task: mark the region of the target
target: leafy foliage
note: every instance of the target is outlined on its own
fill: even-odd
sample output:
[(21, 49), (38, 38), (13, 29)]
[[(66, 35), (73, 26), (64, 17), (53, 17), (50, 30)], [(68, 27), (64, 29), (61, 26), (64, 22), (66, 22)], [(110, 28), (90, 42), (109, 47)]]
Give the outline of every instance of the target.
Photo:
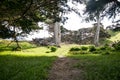
[(110, 46), (106, 44), (106, 45), (99, 47), (91, 46), (93, 45), (88, 46), (74, 47), (70, 48), (69, 53), (72, 54), (98, 54), (107, 55), (111, 53), (110, 51), (114, 51), (113, 50)]
[(98, 48), (98, 50), (105, 51), (109, 50), (110, 51), (112, 49), (111, 46), (110, 46), (107, 44), (105, 44), (105, 45)]
[(81, 50), (85, 51), (84, 50), (86, 51), (88, 48), (89, 47), (83, 46), (81, 46)]
[(74, 47), (70, 48), (69, 53), (72, 54), (87, 54), (90, 53), (86, 50), (88, 50), (88, 47), (86, 46), (82, 46), (80, 47)]
[[(17, 35), (25, 34), (29, 34), (31, 31), (41, 29), (38, 25), (37, 22), (46, 22), (47, 19), (49, 19), (53, 21), (53, 22), (60, 21), (62, 20), (60, 16), (59, 17), (59, 13), (65, 13), (66, 11), (70, 11), (70, 9), (68, 5), (66, 4), (67, 2), (67, 0), (23, 0), (25, 1), (17, 0), (4, 0), (0, 2), (0, 28), (3, 24), (4, 26), (2, 27), (6, 29), (7, 26), (7, 30), (5, 31), (9, 31), (6, 33), (10, 33), (11, 27), (15, 27), (14, 28), (19, 30), (20, 32), (21, 30), (21, 33), (17, 33), (19, 32), (15, 30), (11, 30), (14, 31), (14, 35), (19, 36)], [(9, 35), (5, 36), (3, 36), (7, 38), (7, 36), (12, 37)], [(3, 23), (7, 22), (7, 24), (5, 24)], [(2, 35), (1, 37), (3, 37)]]
[(50, 50), (52, 51), (50, 52), (55, 52), (57, 49), (57, 47), (53, 46), (51, 46)]
[(68, 51), (80, 51), (81, 49), (77, 47), (73, 47)]
[(113, 18), (114, 19), (116, 15), (118, 15), (120, 12), (120, 2), (117, 0), (88, 0), (86, 3), (86, 12), (85, 13), (89, 14), (89, 19), (93, 20), (93, 18), (99, 14), (102, 14), (100, 15), (101, 17), (108, 16), (110, 17), (108, 18)]
[[(57, 51), (57, 47), (55, 46), (48, 46), (48, 49), (50, 49), (50, 52), (56, 52)], [(49, 53), (49, 51), (45, 52), (48, 53)]]
[(94, 46), (89, 46), (89, 51), (91, 52), (96, 51), (96, 47)]
[(8, 38), (12, 38), (10, 37), (14, 35), (14, 31), (11, 30), (7, 27), (2, 26), (4, 25), (0, 25), (0, 38), (4, 38), (2, 39)]

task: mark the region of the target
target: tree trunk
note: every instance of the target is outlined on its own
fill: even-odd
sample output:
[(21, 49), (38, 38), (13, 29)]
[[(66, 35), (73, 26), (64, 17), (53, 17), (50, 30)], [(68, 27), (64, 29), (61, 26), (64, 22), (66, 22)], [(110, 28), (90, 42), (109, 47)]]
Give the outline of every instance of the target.
[(21, 50), (21, 48), (18, 41), (17, 37), (17, 33), (15, 31), (15, 25), (14, 28), (14, 33), (13, 38), (16, 43), (17, 47), (12, 50)]
[(16, 35), (14, 38), (15, 43), (16, 41), (17, 47), (15, 47), (21, 49), (21, 48), (18, 41)]
[(98, 14), (97, 19), (97, 25), (95, 34), (94, 43), (95, 46), (99, 46), (99, 40), (100, 28), (100, 19)]
[(57, 47), (60, 47), (61, 39), (61, 30), (59, 22), (56, 22), (54, 26), (54, 31), (55, 43)]

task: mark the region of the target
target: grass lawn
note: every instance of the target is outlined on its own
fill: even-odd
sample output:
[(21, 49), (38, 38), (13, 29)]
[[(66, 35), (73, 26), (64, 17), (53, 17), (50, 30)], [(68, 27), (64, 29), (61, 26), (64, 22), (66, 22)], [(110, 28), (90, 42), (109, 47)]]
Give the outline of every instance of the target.
[[(26, 50), (21, 52), (21, 51), (14, 52), (6, 51), (1, 53), (0, 56), (0, 80), (47, 80), (48, 74), (48, 72), (50, 69), (54, 60), (56, 60), (57, 57), (51, 54), (48, 55), (48, 56), (44, 53), (39, 54), (39, 50), (40, 51), (43, 49), (39, 48), (40, 50), (39, 49), (38, 53), (33, 52), (35, 51), (31, 51), (32, 49), (30, 50)], [(33, 50), (37, 50), (38, 48), (37, 49), (33, 49)]]
[[(51, 68), (51, 67), (53, 63), (57, 58), (58, 56), (62, 55), (66, 55), (70, 47), (75, 46), (77, 45), (62, 45), (61, 49), (60, 47), (56, 52), (45, 53), (50, 50), (46, 47), (39, 47), (27, 49), (20, 51), (9, 51), (11, 50), (10, 48), (5, 51), (4, 52), (3, 47), (2, 49), (3, 51), (0, 51), (0, 80), (47, 80), (48, 76), (48, 73)], [(26, 44), (25, 42), (24, 44)]]
[(46, 80), (48, 76), (48, 71), (51, 67), (52, 64), (51, 63), (57, 58), (54, 56), (50, 57), (49, 55), (49, 57), (45, 56), (32, 56), (26, 57), (22, 56), (18, 57), (20, 56), (6, 55), (0, 55), (0, 80)]
[(108, 31), (111, 36), (109, 40), (113, 42), (116, 41), (120, 40), (120, 31), (115, 31), (117, 32), (113, 31)]
[(73, 58), (78, 60), (78, 63), (72, 66), (75, 68), (81, 69), (83, 72), (84, 80), (119, 80), (120, 78), (120, 53), (118, 52), (116, 52), (108, 55), (94, 54), (90, 54), (74, 55), (69, 55), (69, 57)]
[[(74, 65), (71, 67), (80, 69), (84, 72), (80, 74), (84, 76), (84, 80), (119, 80), (120, 78), (120, 53), (118, 52), (110, 52), (112, 53), (108, 55), (96, 54), (68, 54), (68, 50), (69, 51), (71, 47), (77, 46), (79, 45), (69, 44), (67, 45), (62, 45), (60, 49), (59, 47), (56, 52), (45, 53), (49, 51), (51, 51), (46, 47), (31, 47), (28, 50), (26, 45), (26, 49), (25, 49), (21, 51), (11, 51), (8, 49), (4, 51), (0, 51), (0, 80), (47, 80), (48, 78), (48, 73), (51, 68), (53, 63), (57, 58), (59, 56), (67, 56), (77, 60), (79, 62)], [(23, 43), (26, 44), (28, 43)]]

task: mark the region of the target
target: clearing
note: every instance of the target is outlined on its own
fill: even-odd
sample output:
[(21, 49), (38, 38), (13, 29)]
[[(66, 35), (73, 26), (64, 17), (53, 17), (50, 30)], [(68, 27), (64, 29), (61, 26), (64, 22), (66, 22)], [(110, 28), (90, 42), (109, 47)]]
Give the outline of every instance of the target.
[[(86, 54), (81, 53), (73, 54), (75, 53), (68, 54), (68, 50), (69, 51), (71, 47), (80, 47), (80, 45), (71, 44), (66, 45), (62, 45), (60, 49), (59, 47), (56, 52), (45, 53), (49, 51), (51, 51), (46, 47), (34, 47), (33, 45), (29, 46), (29, 44), (25, 43), (24, 44), (22, 43), (24, 49), (23, 51), (12, 51), (8, 48), (5, 49), (3, 43), (3, 49), (1, 45), (0, 50), (0, 80), (119, 80), (120, 78), (120, 52), (118, 51), (100, 50), (102, 51), (96, 50), (95, 54), (91, 53), (89, 54), (87, 50), (85, 53)], [(109, 54), (104, 54), (105, 52), (109, 52)], [(13, 47), (15, 46), (10, 46)]]

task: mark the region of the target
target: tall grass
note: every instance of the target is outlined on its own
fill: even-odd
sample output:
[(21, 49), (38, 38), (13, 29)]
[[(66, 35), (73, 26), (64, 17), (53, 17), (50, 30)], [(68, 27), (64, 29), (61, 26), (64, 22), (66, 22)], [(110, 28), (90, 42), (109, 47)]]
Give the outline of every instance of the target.
[[(60, 49), (59, 47), (56, 52), (52, 52), (48, 53), (45, 52), (50, 50), (46, 47), (42, 47), (30, 48), (25, 49), (21, 51), (12, 51), (8, 49), (8, 51), (6, 51), (6, 49), (3, 50), (5, 51), (1, 51), (0, 54), (0, 80), (47, 80), (48, 78), (49, 71), (51, 68), (53, 63), (57, 58), (59, 56), (64, 55), (62, 56), (66, 55), (69, 50), (70, 47), (75, 46), (77, 45), (62, 45)], [(20, 43), (25, 46), (23, 48), (27, 46), (25, 45), (27, 44), (28, 46), (28, 43), (24, 42)]]
[(57, 58), (53, 56), (50, 57), (49, 55), (49, 57), (45, 56), (28, 56), (30, 57), (25, 56), (27, 57), (21, 56), (5, 55), (0, 55), (0, 80), (47, 80), (48, 76), (48, 72), (50, 69), (54, 60)]
[[(81, 69), (83, 72), (79, 75), (83, 75), (84, 79), (85, 80), (119, 80), (120, 78), (120, 53), (118, 52), (112, 52), (108, 55), (102, 55), (103, 52), (104, 54), (104, 51), (99, 51), (102, 53), (100, 54), (92, 54), (92, 51), (91, 54), (68, 54), (70, 48), (75, 47), (81, 47), (78, 45), (70, 44), (68, 45), (62, 45), (60, 49), (59, 47), (56, 52), (52, 52), (48, 53), (45, 52), (50, 50), (46, 47), (35, 47), (33, 48), (28, 46), (30, 48), (27, 48), (21, 51), (10, 51), (8, 48), (8, 51), (1, 51), (0, 54), (0, 80), (47, 80), (48, 78), (49, 71), (51, 68), (53, 63), (57, 58), (59, 56), (64, 55), (62, 56), (67, 56), (71, 58), (75, 59), (77, 59), (75, 60), (79, 62), (74, 65), (71, 67)], [(23, 48), (27, 46), (26, 45), (29, 45), (29, 43), (23, 43), (22, 41)], [(0, 47), (4, 46), (5, 45), (0, 44), (1, 45)], [(31, 43), (30, 46), (32, 46)], [(87, 50), (86, 52), (88, 52)]]
[(75, 68), (77, 68), (83, 70), (83, 72), (84, 80), (119, 80), (120, 78), (120, 54), (118, 53), (114, 53), (116, 54), (105, 55), (97, 54), (93, 54), (79, 55), (81, 54), (75, 55), (70, 54), (72, 55), (68, 55), (72, 58), (79, 60), (80, 61), (76, 64), (72, 66)]

